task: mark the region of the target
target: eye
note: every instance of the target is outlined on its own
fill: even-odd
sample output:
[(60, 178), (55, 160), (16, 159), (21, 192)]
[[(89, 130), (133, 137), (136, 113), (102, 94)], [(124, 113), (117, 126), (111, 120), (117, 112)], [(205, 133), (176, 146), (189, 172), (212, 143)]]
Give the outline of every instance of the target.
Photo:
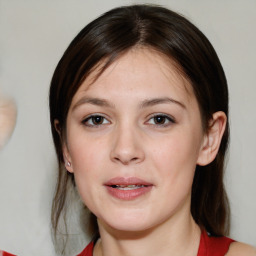
[(100, 115), (92, 115), (88, 117), (82, 121), (83, 124), (90, 127), (103, 125), (105, 124), (109, 124), (110, 122), (104, 117)]
[(161, 114), (157, 114), (152, 117), (151, 117), (147, 123), (151, 125), (163, 126), (167, 126), (173, 123), (175, 123), (174, 119), (171, 117), (167, 115)]

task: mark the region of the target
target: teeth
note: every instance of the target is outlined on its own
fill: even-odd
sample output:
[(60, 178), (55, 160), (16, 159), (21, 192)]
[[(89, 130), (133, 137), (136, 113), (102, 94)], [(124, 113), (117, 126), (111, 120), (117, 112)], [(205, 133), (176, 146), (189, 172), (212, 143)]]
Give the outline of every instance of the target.
[(111, 187), (116, 188), (120, 190), (131, 190), (141, 188), (146, 186), (143, 185), (114, 185)]

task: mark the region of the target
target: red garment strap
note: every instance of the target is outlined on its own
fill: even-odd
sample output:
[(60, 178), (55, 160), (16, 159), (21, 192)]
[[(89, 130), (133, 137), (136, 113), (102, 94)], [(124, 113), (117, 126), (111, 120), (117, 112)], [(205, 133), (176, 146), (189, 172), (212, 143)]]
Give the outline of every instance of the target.
[(83, 251), (79, 254), (76, 256), (93, 256), (93, 251), (94, 243), (93, 241), (89, 243)]
[(0, 250), (0, 256), (16, 256), (16, 255), (9, 253), (5, 251)]
[(197, 256), (224, 256), (227, 252), (229, 249), (231, 243), (235, 241), (231, 239), (226, 237), (215, 237), (209, 236), (205, 230), (202, 230), (200, 244)]

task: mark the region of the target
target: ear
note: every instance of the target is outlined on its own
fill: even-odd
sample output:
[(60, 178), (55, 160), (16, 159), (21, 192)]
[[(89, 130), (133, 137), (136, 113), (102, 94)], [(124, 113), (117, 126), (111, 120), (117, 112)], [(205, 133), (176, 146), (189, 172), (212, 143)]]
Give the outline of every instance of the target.
[(73, 169), (71, 159), (66, 143), (65, 141), (62, 145), (63, 156), (65, 167), (68, 172), (73, 173)]
[(55, 119), (54, 120), (54, 125), (55, 129), (61, 138), (61, 130), (59, 120)]
[(199, 154), (197, 162), (197, 164), (203, 166), (208, 164), (212, 162), (215, 158), (218, 152), (225, 129), (227, 121), (227, 118), (225, 113), (221, 111), (218, 111), (213, 114), (212, 118), (209, 123), (209, 127), (207, 132), (204, 137), (203, 141)]
[(61, 142), (62, 146), (63, 157), (66, 170), (71, 173), (73, 173), (73, 169), (72, 167), (71, 160), (67, 144), (66, 140), (64, 140), (61, 134), (61, 130), (59, 122), (56, 118), (54, 121), (54, 126), (60, 137)]

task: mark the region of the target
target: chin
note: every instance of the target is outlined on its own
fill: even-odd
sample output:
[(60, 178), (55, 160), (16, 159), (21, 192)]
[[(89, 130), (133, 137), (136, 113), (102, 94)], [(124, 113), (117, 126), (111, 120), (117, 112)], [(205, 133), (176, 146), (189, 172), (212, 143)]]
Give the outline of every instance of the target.
[(142, 232), (147, 230), (154, 226), (154, 224), (158, 224), (153, 222), (155, 221), (146, 217), (145, 214), (134, 214), (130, 213), (130, 214), (126, 212), (124, 215), (120, 214), (110, 214), (110, 219), (106, 216), (102, 217), (100, 222), (105, 223), (105, 225), (109, 227), (113, 230), (119, 231), (122, 232)]
[(112, 228), (120, 231), (127, 232), (141, 232), (149, 229), (150, 227), (150, 225), (148, 225), (141, 223), (130, 223), (132, 224), (124, 223), (114, 223), (116, 224), (112, 225)]

